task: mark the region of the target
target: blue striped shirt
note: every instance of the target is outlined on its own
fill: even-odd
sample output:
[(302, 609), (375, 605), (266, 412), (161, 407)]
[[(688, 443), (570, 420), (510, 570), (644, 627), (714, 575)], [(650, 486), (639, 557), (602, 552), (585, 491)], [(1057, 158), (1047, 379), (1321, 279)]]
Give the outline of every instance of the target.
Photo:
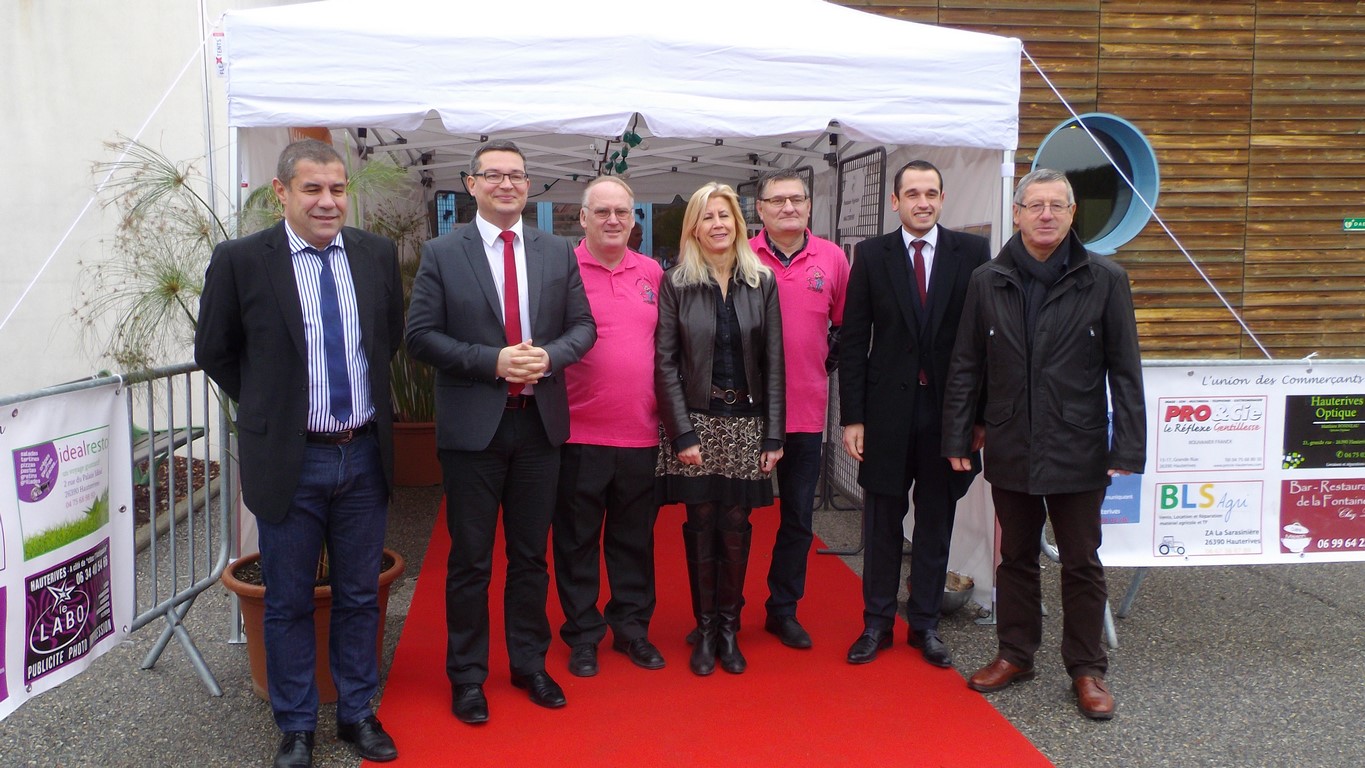
[(351, 419), (345, 423), (338, 422), (330, 413), (328, 381), (319, 290), (322, 260), (305, 241), (285, 223), (298, 293), (302, 307), (309, 376), (309, 403), (307, 429), (313, 432), (333, 432), (363, 426), (373, 418), (374, 411), (369, 384), (368, 362), (363, 352), (356, 296), (342, 237), (339, 232), (331, 244), (335, 247), (330, 258), (342, 318), (345, 353), (353, 407)]

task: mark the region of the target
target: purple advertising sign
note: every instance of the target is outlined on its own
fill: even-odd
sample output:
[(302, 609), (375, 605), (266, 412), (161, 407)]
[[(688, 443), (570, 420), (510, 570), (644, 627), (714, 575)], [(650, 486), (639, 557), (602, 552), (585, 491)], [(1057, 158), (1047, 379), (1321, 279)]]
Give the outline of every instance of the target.
[(27, 684), (88, 653), (100, 640), (113, 631), (109, 561), (109, 544), (107, 538), (97, 546), (44, 572), (29, 577), (26, 582), (26, 636), (24, 679)]

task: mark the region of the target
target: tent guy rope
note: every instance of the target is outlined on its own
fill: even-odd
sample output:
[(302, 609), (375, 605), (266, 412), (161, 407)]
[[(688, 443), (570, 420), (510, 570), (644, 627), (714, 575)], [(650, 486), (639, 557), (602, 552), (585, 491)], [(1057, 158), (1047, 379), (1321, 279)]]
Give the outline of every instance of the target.
[(1066, 108), (1078, 125), (1082, 128), (1143, 205), (1222, 304), (1261, 351), (1268, 360), (1273, 358), (1244, 320), (1167, 225), (1112, 156), (1104, 144), (1094, 134), (1090, 128), (1052, 82), (1040, 66), (1026, 50), (1021, 48), (1021, 52), (1048, 86), (1062, 105)]
[[(126, 148), (111, 165), (111, 169), (101, 180), (32, 277), (0, 323), (0, 332), (4, 329), (44, 274), (63, 247), (77, 226), (96, 202), (127, 154)], [(132, 137), (133, 141), (137, 142), (190, 68), (203, 53), (210, 34), (205, 34), (171, 83), (165, 90)], [(211, 29), (218, 29), (221, 25), (224, 17), (220, 16)]]

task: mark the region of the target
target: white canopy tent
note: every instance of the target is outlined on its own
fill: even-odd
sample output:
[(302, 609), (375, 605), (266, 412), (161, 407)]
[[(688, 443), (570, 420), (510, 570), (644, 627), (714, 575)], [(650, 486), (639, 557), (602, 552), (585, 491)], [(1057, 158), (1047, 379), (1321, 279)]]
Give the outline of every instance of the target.
[(573, 200), (572, 181), (588, 181), (606, 169), (628, 131), (645, 140), (628, 152), (626, 175), (644, 199), (669, 199), (713, 178), (741, 182), (767, 166), (813, 164), (828, 169), (826, 154), (848, 155), (861, 144), (990, 150), (997, 180), (1001, 156), (1017, 144), (1020, 43), (1013, 39), (899, 21), (815, 0), (696, 0), (686, 3), (641, 2), (632, 7), (601, 0), (526, 0), (506, 5), (414, 0), (332, 0), (230, 13), (227, 18), (229, 124), (243, 128), (311, 126), (369, 130), (357, 141), (370, 149), (401, 146), (401, 162), (415, 166), (440, 188), (463, 189), (456, 177), (483, 136), (514, 139), (527, 151), (538, 182), (561, 180), (554, 197)]
[(600, 0), (523, 0), (509, 5), (449, 3), (436, 0), (332, 0), (228, 14), (230, 52), (229, 123), (238, 126), (286, 126), (306, 124), (384, 127), (408, 132), (425, 127), (432, 112), (450, 134), (522, 131), (619, 137), (639, 113), (654, 136), (737, 138), (819, 133), (836, 120), (851, 139), (893, 144), (1014, 149), (1017, 137), (1020, 43), (1016, 40), (889, 19), (816, 0), (692, 0), (686, 3), (640, 2), (633, 7)]
[[(453, 3), (446, 0), (329, 0), (227, 14), (229, 124), (237, 129), (239, 181), (244, 188), (266, 183), (287, 128), (317, 126), (346, 130), (362, 156), (389, 152), (429, 189), (464, 190), (459, 177), (474, 147), (487, 138), (513, 139), (526, 153), (539, 199), (575, 201), (585, 183), (603, 172), (626, 177), (642, 201), (669, 201), (713, 179), (740, 185), (767, 168), (809, 165), (815, 170), (815, 232), (834, 237), (837, 160), (880, 146), (891, 152), (883, 179), (910, 156), (929, 158), (945, 172), (945, 226), (980, 225), (998, 243), (1008, 231), (1008, 193), (1017, 138), (1021, 44), (1015, 39), (900, 21), (814, 0), (700, 0), (623, 4), (606, 0), (521, 0), (511, 3)], [(981, 583), (990, 581), (989, 554), (968, 571)], [(989, 542), (994, 538), (990, 513), (970, 525)], [(896, 226), (888, 208), (883, 230)]]

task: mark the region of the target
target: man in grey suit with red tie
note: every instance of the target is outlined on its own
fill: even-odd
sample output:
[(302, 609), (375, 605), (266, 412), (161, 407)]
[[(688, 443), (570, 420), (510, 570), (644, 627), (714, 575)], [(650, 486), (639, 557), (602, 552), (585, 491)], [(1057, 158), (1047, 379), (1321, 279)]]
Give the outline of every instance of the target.
[(902, 167), (895, 178), (891, 202), (903, 225), (894, 232), (866, 240), (856, 247), (846, 299), (840, 358), (840, 402), (845, 452), (860, 462), (858, 480), (864, 490), (865, 546), (863, 577), (864, 629), (847, 654), (849, 664), (868, 663), (891, 644), (901, 572), (903, 524), (913, 486), (914, 516), (911, 557), (911, 590), (907, 606), (909, 641), (933, 666), (952, 667), (951, 653), (937, 632), (956, 505), (980, 468), (979, 455), (973, 459), (973, 472), (955, 472), (940, 451), (942, 412), (946, 378), (969, 279), (974, 269), (990, 259), (987, 239), (938, 226), (944, 197), (942, 175), (932, 163), (916, 160)]
[(267, 584), (264, 627), (269, 699), (282, 739), (274, 763), (277, 768), (311, 766), (317, 711), (313, 595), (320, 552), (325, 542), (329, 558), (331, 587), (330, 664), (339, 697), (336, 710), (338, 737), (355, 744), (361, 757), (374, 761), (395, 760), (398, 752), (369, 707), (379, 680), (376, 646), (379, 621), (377, 593), (393, 464), (389, 364), (402, 339), (402, 291), (394, 242), (344, 225), (347, 209), (347, 173), (341, 156), (326, 142), (307, 140), (290, 144), (281, 154), (273, 187), (283, 207), (284, 221), (262, 232), (218, 245), (205, 276), (195, 337), (195, 361), (237, 405), (236, 420), (242, 491), (246, 505), (257, 516), (262, 570)]
[(412, 355), (436, 368), (437, 439), (451, 539), (446, 587), (447, 671), (452, 687), (452, 711), (463, 723), (484, 723), (489, 715), (483, 686), (488, 674), (489, 619), (488, 592), (498, 511), (501, 506), (508, 562), (504, 598), (506, 638), (513, 686), (527, 690), (533, 703), (550, 708), (565, 706), (564, 692), (545, 670), (544, 661), (552, 636), (546, 610), (548, 583), (546, 547), (554, 507), (560, 448), (570, 431), (563, 371), (593, 347), (596, 328), (571, 245), (566, 240), (524, 225), (522, 218), (530, 183), (523, 153), (510, 141), (484, 143), (474, 154), (466, 184), (478, 204), (475, 222), (426, 243), (412, 291), (406, 340)]

